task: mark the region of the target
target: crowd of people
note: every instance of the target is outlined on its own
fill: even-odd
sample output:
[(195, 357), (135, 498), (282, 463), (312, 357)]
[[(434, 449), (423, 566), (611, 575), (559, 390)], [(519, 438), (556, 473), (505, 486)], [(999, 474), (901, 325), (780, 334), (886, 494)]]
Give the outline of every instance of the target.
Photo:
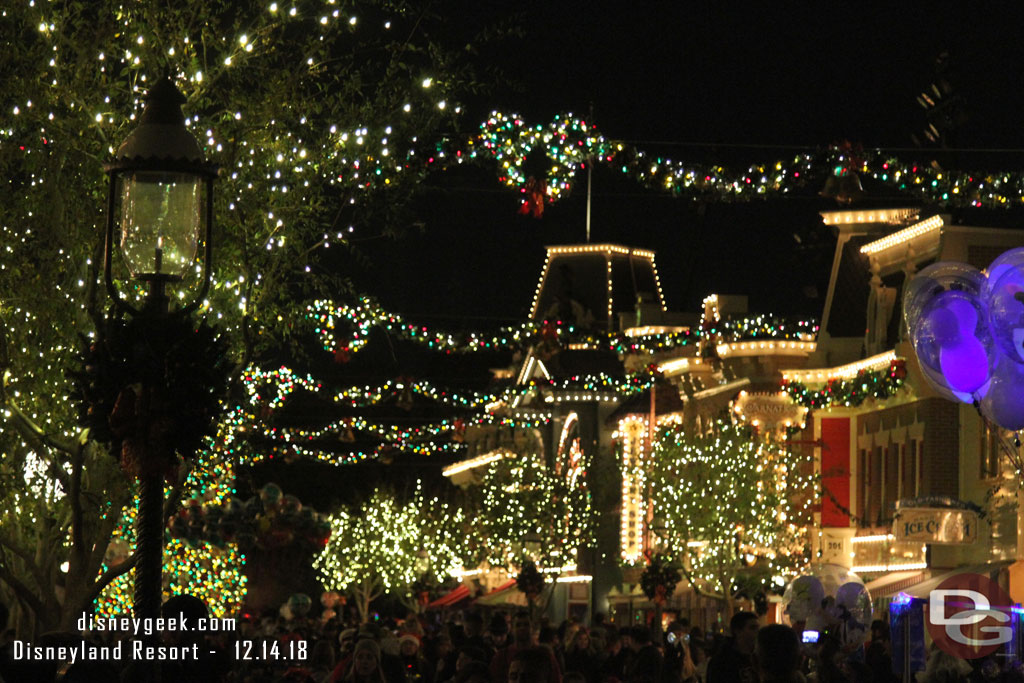
[[(378, 619), (358, 625), (335, 617), (326, 620), (269, 615), (239, 620), (236, 631), (215, 633), (183, 631), (155, 634), (153, 643), (197, 652), (199, 657), (160, 662), (91, 660), (68, 663), (53, 659), (18, 661), (13, 655), (10, 632), (3, 628), (7, 612), (0, 604), (0, 631), (7, 636), (0, 644), (0, 683), (50, 683), (162, 681), (166, 683), (671, 683), (895, 683), (886, 622), (874, 621), (869, 642), (852, 647), (827, 631), (811, 644), (788, 625), (762, 625), (755, 613), (737, 612), (730, 620), (728, 634), (706, 634), (683, 619), (673, 620), (664, 630), (646, 625), (615, 626), (596, 614), (589, 626), (570, 619), (556, 625), (542, 620), (536, 624), (528, 611), (483, 615), (477, 611), (410, 614), (403, 620)], [(1024, 682), (1024, 676), (1015, 668), (1004, 671), (990, 659), (969, 663), (936, 650), (915, 680), (924, 683)], [(177, 596), (164, 604), (163, 617), (184, 617), (192, 623), (207, 616), (206, 605), (192, 596)], [(36, 646), (73, 645), (83, 639), (82, 633), (54, 633), (37, 638)], [(110, 645), (119, 635), (90, 633), (83, 636), (94, 646)]]

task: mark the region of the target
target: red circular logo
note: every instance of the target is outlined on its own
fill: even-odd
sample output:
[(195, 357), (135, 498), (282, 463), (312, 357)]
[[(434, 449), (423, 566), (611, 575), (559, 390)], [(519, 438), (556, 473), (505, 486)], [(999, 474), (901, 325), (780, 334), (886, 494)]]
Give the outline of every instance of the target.
[(973, 659), (990, 655), (1012, 639), (1012, 599), (997, 583), (982, 575), (969, 573), (955, 575), (945, 580), (929, 594), (926, 623), (929, 633), (936, 645), (945, 652), (964, 659)]

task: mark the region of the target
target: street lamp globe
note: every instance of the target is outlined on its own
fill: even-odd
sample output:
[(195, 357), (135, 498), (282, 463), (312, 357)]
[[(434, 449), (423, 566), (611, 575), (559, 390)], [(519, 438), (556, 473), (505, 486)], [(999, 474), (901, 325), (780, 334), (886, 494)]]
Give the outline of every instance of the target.
[[(203, 290), (199, 298), (205, 295), (209, 280), (210, 235), (212, 228), (212, 182), (216, 175), (216, 167), (206, 162), (197, 139), (186, 129), (181, 107), (186, 99), (168, 78), (159, 81), (149, 90), (140, 124), (121, 144), (112, 162), (104, 168), (110, 177), (110, 185), (105, 254), (105, 280), (114, 302), (125, 303), (116, 291), (111, 274), (112, 250), (116, 238), (126, 266), (132, 278), (150, 283), (149, 297), (162, 301), (165, 283), (181, 281), (195, 261), (200, 241), (207, 249), (203, 265)], [(203, 229), (203, 187), (205, 183), (205, 233)]]

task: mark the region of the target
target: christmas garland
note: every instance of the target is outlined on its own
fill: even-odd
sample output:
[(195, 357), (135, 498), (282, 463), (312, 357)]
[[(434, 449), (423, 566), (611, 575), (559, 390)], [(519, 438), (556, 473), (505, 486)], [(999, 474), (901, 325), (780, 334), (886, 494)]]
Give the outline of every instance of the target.
[(815, 337), (819, 327), (814, 319), (799, 320), (771, 314), (753, 315), (728, 320), (696, 330), (688, 329), (636, 336), (620, 333), (595, 333), (558, 321), (529, 321), (513, 326), (502, 327), (497, 333), (472, 332), (452, 333), (409, 323), (399, 314), (388, 311), (372, 298), (364, 297), (351, 305), (324, 300), (315, 301), (306, 307), (305, 318), (310, 321), (323, 349), (333, 355), (336, 362), (345, 364), (368, 343), (370, 330), (376, 327), (400, 339), (411, 341), (448, 354), (503, 350), (516, 351), (532, 346), (539, 352), (547, 350), (553, 355), (570, 343), (593, 349), (609, 350), (621, 355), (629, 353), (655, 353), (695, 343), (703, 336), (713, 336), (724, 342), (767, 339), (782, 340), (806, 340)]
[(653, 555), (641, 575), (640, 580), (641, 589), (648, 599), (657, 604), (662, 604), (671, 596), (682, 577), (680, 571), (669, 563), (668, 559), (663, 555)]
[[(589, 163), (600, 163), (617, 170), (646, 187), (701, 201), (734, 202), (784, 196), (813, 189), (847, 204), (861, 195), (860, 178), (869, 178), (893, 192), (906, 195), (909, 201), (922, 201), (952, 207), (1001, 208), (1024, 205), (1024, 173), (1017, 171), (969, 171), (943, 168), (930, 160), (926, 163), (903, 160), (881, 149), (863, 150), (857, 145), (845, 143), (741, 168), (677, 161), (640, 150), (631, 144), (606, 138), (592, 123), (570, 113), (556, 116), (549, 124), (528, 126), (518, 114), (507, 115), (496, 111), (480, 126), (480, 134), (459, 146), (443, 141), (428, 164), (443, 167), (482, 159), (496, 164), (500, 182), (522, 193), (521, 213), (542, 217), (544, 205), (569, 194), (579, 172)], [(541, 150), (549, 162), (546, 176), (538, 179), (528, 174), (525, 159), (533, 150)]]
[(813, 410), (833, 406), (856, 407), (868, 399), (884, 400), (896, 394), (903, 387), (906, 375), (905, 361), (901, 359), (894, 359), (888, 369), (875, 371), (862, 370), (852, 379), (835, 378), (831, 380), (820, 390), (811, 390), (801, 382), (783, 380), (782, 389), (798, 404)]
[(214, 434), (214, 423), (222, 409), (221, 399), (228, 384), (231, 371), (226, 340), (212, 327), (203, 322), (195, 324), (185, 315), (172, 313), (164, 316), (137, 315), (130, 318), (110, 317), (103, 324), (94, 342), (85, 342), (80, 358), (82, 369), (69, 373), (74, 384), (71, 396), (77, 403), (80, 423), (89, 429), (92, 438), (107, 445), (111, 453), (119, 457), (124, 468), (135, 475), (154, 472), (169, 473), (177, 464), (178, 455), (191, 458), (202, 449), (207, 436)]

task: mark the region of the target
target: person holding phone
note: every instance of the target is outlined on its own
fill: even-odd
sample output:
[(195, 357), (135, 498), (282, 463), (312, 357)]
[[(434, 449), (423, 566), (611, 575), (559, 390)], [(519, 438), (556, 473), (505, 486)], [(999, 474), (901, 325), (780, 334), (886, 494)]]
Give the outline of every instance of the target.
[(685, 619), (681, 619), (671, 622), (665, 636), (663, 680), (666, 683), (693, 683), (697, 682), (696, 667), (691, 655), (690, 644), (689, 622)]

